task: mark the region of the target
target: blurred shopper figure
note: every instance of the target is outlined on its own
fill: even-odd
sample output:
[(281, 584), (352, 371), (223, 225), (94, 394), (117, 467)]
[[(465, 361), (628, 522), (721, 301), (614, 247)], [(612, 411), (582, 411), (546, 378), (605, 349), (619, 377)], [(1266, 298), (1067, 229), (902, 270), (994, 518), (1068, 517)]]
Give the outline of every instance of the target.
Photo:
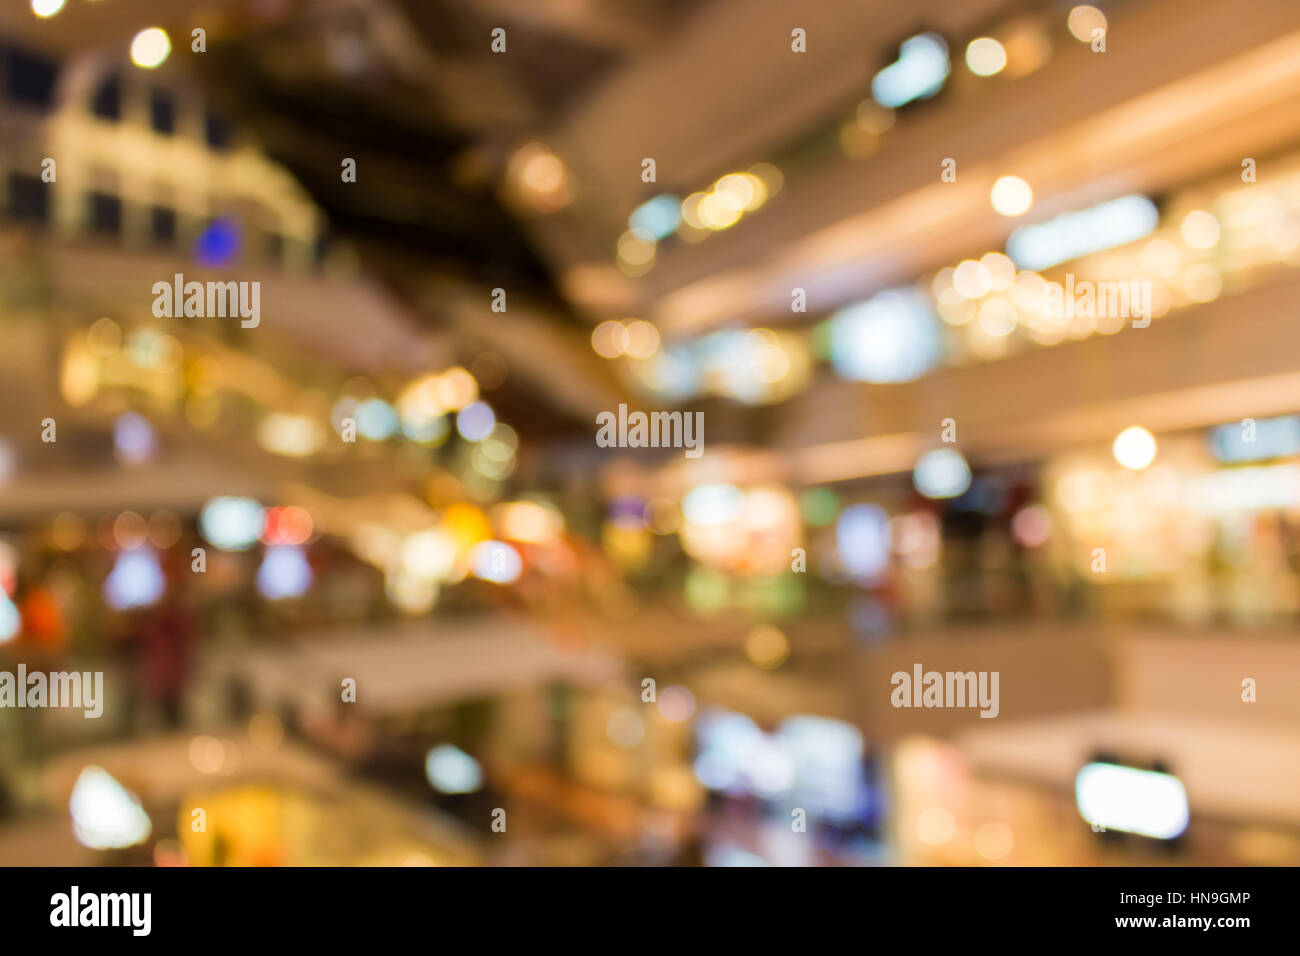
[(196, 619), (187, 602), (183, 585), (187, 578), (185, 560), (169, 556), (164, 562), (166, 589), (159, 603), (144, 613), (138, 628), (138, 665), (141, 688), (145, 697), (159, 710), (167, 729), (181, 726), (183, 697), (192, 669), (196, 631)]

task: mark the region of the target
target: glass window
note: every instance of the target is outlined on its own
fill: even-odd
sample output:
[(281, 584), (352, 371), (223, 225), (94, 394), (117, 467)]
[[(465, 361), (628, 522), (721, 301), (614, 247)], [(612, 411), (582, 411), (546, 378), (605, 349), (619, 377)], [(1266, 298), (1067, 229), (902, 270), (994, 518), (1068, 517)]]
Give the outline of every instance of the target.
[(160, 244), (169, 244), (175, 241), (177, 227), (177, 218), (174, 210), (166, 207), (154, 205), (150, 209), (150, 233), (153, 241)]
[(9, 208), (11, 216), (16, 219), (35, 222), (47, 222), (49, 217), (49, 196), (48, 187), (39, 177), (12, 172), (9, 177)]
[(10, 50), (5, 57), (5, 72), (9, 97), (16, 101), (48, 110), (53, 107), (53, 98), (56, 75), (56, 68), (53, 63), (18, 50)]
[(101, 118), (116, 121), (121, 118), (121, 84), (117, 78), (111, 78), (104, 81), (95, 93), (91, 106), (93, 114)]
[(100, 192), (91, 192), (90, 197), (90, 224), (91, 232), (117, 235), (121, 233), (122, 216), (122, 203), (119, 197)]
[(150, 105), (151, 127), (157, 132), (165, 134), (173, 134), (175, 127), (175, 104), (173, 98), (169, 92), (155, 89), (150, 92)]
[(205, 137), (208, 145), (215, 149), (227, 149), (231, 144), (231, 133), (227, 124), (213, 113), (207, 112), (205, 116)]

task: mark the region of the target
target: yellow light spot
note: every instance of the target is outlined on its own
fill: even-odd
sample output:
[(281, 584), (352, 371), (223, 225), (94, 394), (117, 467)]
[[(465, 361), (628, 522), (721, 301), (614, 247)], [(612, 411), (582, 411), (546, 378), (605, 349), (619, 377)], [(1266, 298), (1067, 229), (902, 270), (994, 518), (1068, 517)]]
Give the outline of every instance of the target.
[(1163, 239), (1152, 239), (1143, 249), (1140, 255), (1140, 263), (1143, 269), (1150, 274), (1162, 278), (1171, 278), (1177, 271), (1181, 262), (1181, 256), (1177, 248), (1174, 244)]
[(131, 44), (130, 53), (132, 60), (137, 66), (148, 69), (156, 68), (166, 60), (172, 50), (168, 34), (160, 28), (152, 27), (141, 31), (135, 36)]
[(1024, 179), (1014, 176), (1002, 176), (994, 183), (990, 195), (990, 200), (995, 211), (1004, 216), (1011, 217), (1018, 216), (1026, 212), (1032, 206), (1033, 200), (1032, 188)]
[(946, 810), (936, 807), (926, 809), (920, 814), (917, 820), (917, 835), (921, 842), (934, 846), (938, 846), (949, 842), (955, 834), (956, 828), (956, 823), (952, 814)]
[(1001, 43), (991, 37), (979, 37), (969, 43), (966, 50), (966, 63), (971, 72), (979, 76), (992, 76), (1004, 69), (1007, 63), (1007, 54)]
[(756, 193), (753, 177), (738, 172), (721, 177), (715, 184), (714, 191), (720, 193), (728, 193), (733, 195), (743, 211), (753, 199)]
[(1222, 279), (1217, 270), (1211, 265), (1204, 263), (1200, 263), (1189, 268), (1183, 278), (1183, 288), (1189, 298), (1196, 302), (1209, 302), (1219, 297), (1222, 290)]
[(1014, 305), (1005, 299), (992, 298), (982, 304), (978, 316), (978, 326), (983, 333), (991, 337), (998, 338), (1007, 336), (1015, 329), (1017, 322), (1017, 313)]
[(1041, 25), (1036, 21), (1024, 19), (1009, 26), (1003, 36), (1003, 45), (1007, 55), (1007, 74), (1012, 77), (1019, 77), (1027, 75), (1042, 67), (1051, 56), (1051, 43)]
[(685, 224), (695, 229), (707, 229), (699, 214), (699, 208), (702, 201), (707, 197), (707, 193), (697, 192), (688, 196), (682, 203), (682, 219)]
[(788, 640), (780, 630), (770, 625), (761, 625), (751, 630), (747, 636), (745, 644), (746, 653), (751, 662), (760, 667), (771, 669), (778, 667), (788, 658), (790, 649)]
[(1009, 288), (1016, 276), (1015, 265), (1010, 258), (1000, 252), (989, 252), (981, 258), (980, 263), (988, 270), (990, 277), (990, 288), (995, 291), (999, 291)]
[(621, 235), (617, 244), (617, 254), (619, 267), (626, 273), (633, 276), (644, 275), (653, 265), (657, 248), (655, 240), (645, 230), (631, 229)]
[(542, 212), (555, 212), (567, 205), (571, 198), (571, 180), (564, 162), (542, 143), (531, 142), (517, 150), (511, 158), (508, 171), (509, 176), (525, 199), (536, 209)]
[(592, 345), (597, 354), (604, 358), (613, 359), (625, 353), (628, 347), (628, 335), (627, 328), (620, 322), (613, 320), (607, 320), (600, 323), (593, 331), (591, 338)]
[(783, 175), (777, 167), (769, 163), (759, 163), (750, 167), (748, 172), (759, 179), (764, 184), (768, 197), (774, 196), (781, 191), (783, 184)]
[(1183, 220), (1180, 227), (1181, 235), (1188, 246), (1197, 249), (1206, 250), (1214, 247), (1219, 241), (1221, 234), (1221, 228), (1217, 219), (1210, 213), (1204, 210), (1192, 210)]
[(1118, 463), (1125, 468), (1136, 471), (1141, 470), (1150, 465), (1156, 456), (1157, 446), (1155, 439), (1149, 431), (1139, 426), (1132, 426), (1122, 431), (1115, 439), (1112, 448), (1113, 455)]
[(626, 324), (626, 354), (631, 357), (640, 359), (649, 358), (658, 350), (660, 343), (660, 336), (656, 327), (647, 321), (638, 319)]
[(86, 536), (86, 528), (84, 520), (72, 512), (65, 511), (56, 516), (51, 525), (50, 536), (55, 547), (61, 550), (70, 551), (80, 547)]
[(457, 366), (444, 371), (437, 381), (436, 394), (437, 400), (444, 409), (458, 411), (476, 400), (479, 393), (477, 381), (466, 369)]
[(61, 11), (65, 4), (65, 0), (31, 0), (31, 9), (37, 17), (44, 18), (51, 17)]
[(879, 104), (873, 99), (868, 98), (859, 103), (856, 112), (857, 125), (865, 132), (877, 136), (881, 135), (889, 130), (895, 123), (895, 114), (894, 110)]
[(964, 260), (955, 269), (952, 276), (953, 286), (957, 293), (966, 298), (971, 299), (980, 298), (989, 292), (992, 287), (993, 278), (987, 267), (980, 262), (973, 260)]
[(1080, 42), (1091, 42), (1095, 30), (1100, 29), (1104, 34), (1108, 27), (1107, 20), (1103, 12), (1091, 5), (1078, 5), (1071, 10), (1068, 16), (1067, 25), (1070, 32)]

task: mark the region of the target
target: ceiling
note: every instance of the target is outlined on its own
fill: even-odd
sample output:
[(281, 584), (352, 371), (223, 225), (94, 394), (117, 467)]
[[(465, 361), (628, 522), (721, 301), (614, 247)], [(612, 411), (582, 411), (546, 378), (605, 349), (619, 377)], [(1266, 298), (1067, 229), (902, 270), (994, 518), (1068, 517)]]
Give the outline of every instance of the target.
[[(994, 214), (986, 201), (991, 180), (1012, 167), (1035, 182), (1038, 216), (1134, 191), (1160, 196), (1195, 179), (1234, 168), (1243, 155), (1270, 157), (1300, 141), (1300, 8), (1291, 0), (1257, 0), (1246, 18), (1217, 0), (1137, 0), (1107, 4), (1109, 50), (1099, 55), (1064, 32), (1065, 3), (836, 0), (793, 6), (783, 0), (474, 0), (242, 0), (221, 4), (175, 0), (161, 19), (156, 5), (137, 0), (73, 2), (56, 19), (37, 22), (26, 9), (0, 11), (0, 30), (57, 56), (91, 48), (125, 48), (134, 30), (159, 18), (179, 38), (194, 24), (208, 25), (208, 53), (192, 55), (178, 39), (175, 68), (195, 71), (209, 95), (298, 177), (327, 215), (334, 239), (354, 245), (363, 264), (426, 328), (507, 355), (513, 378), (501, 401), (526, 430), (559, 438), (589, 432), (593, 414), (630, 398), (611, 365), (593, 355), (586, 335), (602, 317), (650, 318), (668, 340), (718, 327), (804, 321), (958, 259), (999, 247), (1015, 223)], [(939, 97), (900, 111), (895, 127), (874, 154), (857, 160), (818, 145), (870, 90), (871, 75), (896, 55), (899, 41), (922, 29), (938, 31), (952, 47), (1011, 18), (1040, 19), (1050, 26), (1053, 56), (1030, 76), (980, 81), (957, 68)], [(653, 271), (635, 280), (614, 268), (614, 244), (632, 208), (656, 193), (699, 190), (730, 169), (767, 159), (782, 162), (786, 188), (763, 211), (700, 244), (663, 243)], [(881, 413), (835, 416), (815, 434), (822, 443), (915, 434), (908, 415), (891, 416), (906, 388), (885, 399), (864, 387), (828, 380), (772, 415), (785, 445), (810, 443), (790, 422), (825, 420), (820, 408), (867, 402)], [(572, 206), (547, 216), (504, 200), (500, 181), (515, 148), (542, 141), (563, 160), (577, 183)], [(980, 373), (941, 375), (944, 396), (964, 407), (979, 407)], [(719, 410), (717, 438), (743, 444), (754, 433), (752, 414)], [(1031, 355), (1018, 362), (1028, 380), (1049, 380), (1050, 359)], [(510, 290), (511, 312), (496, 316), (485, 304), (495, 287)], [(951, 155), (960, 163), (957, 183), (939, 182), (939, 161)], [(358, 159), (358, 183), (340, 183), (340, 157)], [(807, 289), (809, 313), (790, 313), (790, 290)], [(659, 182), (641, 182), (642, 158), (656, 158)], [(791, 52), (790, 31), (807, 30), (808, 53)], [(507, 52), (491, 52), (491, 31), (506, 30)], [(1078, 358), (1087, 343), (1054, 350)]]

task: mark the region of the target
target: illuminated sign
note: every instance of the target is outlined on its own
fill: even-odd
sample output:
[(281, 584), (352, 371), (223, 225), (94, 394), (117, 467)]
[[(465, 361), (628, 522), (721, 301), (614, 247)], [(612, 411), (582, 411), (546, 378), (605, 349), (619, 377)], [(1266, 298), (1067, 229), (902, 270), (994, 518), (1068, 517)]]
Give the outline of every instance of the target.
[(1023, 226), (1015, 230), (1007, 240), (1006, 253), (1020, 269), (1040, 270), (1077, 258), (1134, 241), (1150, 233), (1158, 223), (1158, 212), (1151, 200), (1139, 195), (1128, 195), (1079, 211), (1064, 213), (1040, 224)]
[(1115, 764), (1096, 762), (1085, 765), (1078, 773), (1075, 784), (1076, 804), (1081, 816), (1095, 828), (1131, 833), (1163, 840), (1176, 838), (1186, 830), (1189, 822), (1189, 809), (1185, 790), (1181, 781), (1172, 775)]
[(915, 100), (928, 98), (936, 94), (943, 86), (950, 68), (946, 43), (936, 33), (925, 33), (907, 39), (901, 45), (898, 59), (877, 73), (872, 82), (872, 94), (876, 101), (885, 107), (896, 108)]
[(1221, 462), (1228, 463), (1263, 460), (1300, 454), (1300, 416), (1285, 416), (1256, 420), (1248, 418), (1239, 423), (1226, 424), (1215, 427), (1211, 433), (1211, 446), (1215, 458)]

